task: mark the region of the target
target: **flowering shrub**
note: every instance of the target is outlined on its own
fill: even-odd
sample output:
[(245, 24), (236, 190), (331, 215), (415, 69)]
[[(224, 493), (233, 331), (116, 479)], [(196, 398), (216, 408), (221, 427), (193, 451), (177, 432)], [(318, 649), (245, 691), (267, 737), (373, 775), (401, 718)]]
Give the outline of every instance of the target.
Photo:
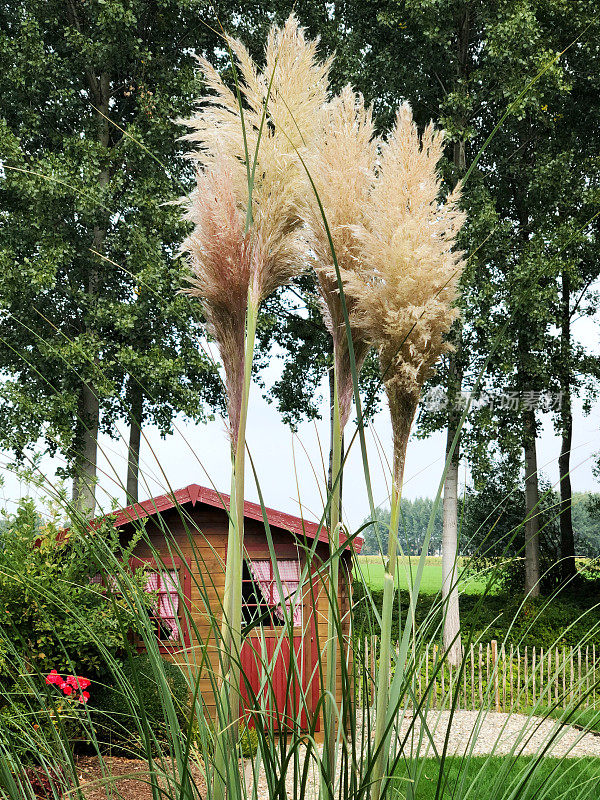
[(56, 685), (66, 696), (83, 704), (87, 703), (90, 697), (90, 693), (86, 689), (91, 685), (91, 681), (84, 677), (69, 675), (64, 678), (54, 669), (46, 676), (46, 685)]
[[(130, 550), (120, 547), (117, 533), (111, 521), (103, 522), (93, 529), (84, 529), (49, 509), (49, 516), (43, 519), (32, 500), (23, 500), (15, 513), (7, 516), (0, 549), (0, 618), (4, 621), (0, 633), (0, 690), (10, 691), (16, 682), (12, 664), (22, 661), (32, 666), (29, 672), (47, 673), (56, 663), (75, 663), (90, 678), (100, 678), (105, 672), (103, 650), (117, 657), (124, 646), (124, 632), (135, 627), (138, 621), (126, 597), (108, 592), (93, 581), (100, 569), (113, 561), (129, 562)], [(131, 579), (143, 589), (144, 577), (141, 571)], [(63, 531), (71, 522), (67, 536)], [(140, 591), (141, 596), (151, 598)]]

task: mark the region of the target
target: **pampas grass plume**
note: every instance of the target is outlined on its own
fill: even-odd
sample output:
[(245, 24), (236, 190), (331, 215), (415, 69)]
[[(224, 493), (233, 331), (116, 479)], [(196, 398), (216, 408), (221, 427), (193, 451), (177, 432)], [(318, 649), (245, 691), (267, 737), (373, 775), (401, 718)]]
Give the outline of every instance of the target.
[[(229, 45), (238, 63), (239, 85), (244, 104), (243, 119), (236, 96), (208, 61), (199, 59), (209, 94), (201, 100), (196, 114), (182, 122), (192, 130), (184, 138), (196, 145), (191, 157), (197, 166), (197, 186), (187, 201), (187, 217), (195, 227), (182, 246), (189, 255), (191, 278), (188, 293), (200, 299), (210, 332), (218, 345), (224, 368), (232, 440), (236, 440), (242, 399), (245, 322), (248, 301), (257, 309), (263, 299), (300, 273), (306, 266), (306, 246), (303, 232), (304, 180), (297, 150), (305, 151), (317, 131), (322, 107), (326, 103), (329, 64), (316, 60), (317, 41), (308, 41), (293, 14), (282, 29), (272, 28), (267, 41), (264, 69), (260, 71), (241, 42), (228, 38)], [(248, 175), (255, 164), (254, 178), (249, 185)], [(260, 131), (265, 106), (267, 117)]]
[(361, 246), (361, 258), (366, 270), (346, 275), (345, 289), (356, 305), (355, 319), (365, 336), (378, 350), (381, 370), (390, 407), (394, 440), (394, 471), (396, 486), (401, 485), (407, 442), (423, 384), (432, 373), (437, 359), (450, 348), (444, 338), (459, 313), (454, 306), (458, 284), (464, 265), (463, 254), (455, 249), (457, 236), (466, 217), (459, 209), (460, 187), (456, 189), (444, 202), (440, 202), (441, 180), (438, 171), (443, 145), (443, 133), (430, 124), (420, 138), (409, 105), (399, 107), (394, 128), (381, 148), (380, 163), (363, 222), (355, 227), (355, 234)]
[[(323, 109), (323, 131), (307, 158), (307, 165), (326, 218), (342, 280), (349, 280), (361, 266), (361, 248), (355, 232), (356, 226), (365, 224), (365, 215), (375, 174), (377, 147), (371, 110), (364, 107), (364, 99), (348, 86)], [(306, 218), (310, 239), (310, 244), (325, 323), (332, 337), (342, 430), (349, 418), (353, 390), (347, 334), (336, 273), (329, 240), (320, 208), (311, 186), (307, 184), (307, 195), (311, 198), (306, 207)], [(358, 372), (371, 345), (363, 330), (355, 322), (356, 300), (349, 294), (346, 299), (356, 365)]]

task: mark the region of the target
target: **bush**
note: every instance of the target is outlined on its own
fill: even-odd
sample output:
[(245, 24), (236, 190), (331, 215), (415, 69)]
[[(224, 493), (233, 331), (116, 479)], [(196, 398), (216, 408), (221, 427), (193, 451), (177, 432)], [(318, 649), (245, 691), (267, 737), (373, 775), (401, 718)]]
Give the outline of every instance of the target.
[[(99, 685), (90, 703), (90, 709), (99, 741), (116, 746), (124, 745), (128, 748), (134, 746), (138, 728), (123, 686)], [(155, 669), (149, 656), (144, 653), (124, 662), (123, 668), (125, 687), (129, 685), (136, 704), (142, 704), (149, 725), (157, 737), (161, 740), (165, 724), (164, 708)], [(180, 724), (185, 725), (187, 721), (189, 701), (189, 691), (186, 679), (182, 671), (177, 665), (165, 660), (161, 660), (161, 670), (174, 702)], [(139, 716), (137, 708), (135, 716)]]
[[(548, 648), (556, 644), (570, 646), (585, 644), (600, 646), (600, 608), (597, 603), (597, 584), (590, 582), (588, 591), (575, 596), (562, 593), (550, 601), (546, 598), (530, 598), (523, 605), (521, 596), (510, 596), (505, 594), (489, 595), (483, 598), (475, 595), (462, 595), (460, 599), (461, 623), (464, 637), (471, 633), (473, 641), (479, 638), (486, 642), (495, 639), (502, 642)], [(354, 620), (356, 634), (360, 638), (376, 630), (375, 620), (365, 599), (365, 591), (361, 581), (355, 581), (353, 594), (356, 606)], [(402, 631), (409, 602), (408, 592), (400, 592), (394, 611), (392, 631), (395, 638), (401, 638)], [(433, 605), (441, 603), (439, 597), (420, 596), (416, 606), (416, 624), (421, 628)], [(441, 609), (435, 613), (435, 623), (429, 628), (438, 642), (441, 619)], [(372, 591), (371, 595), (381, 612), (383, 591)]]
[[(112, 559), (127, 563), (129, 554), (139, 537), (125, 551), (119, 544), (118, 535), (109, 519), (90, 530), (73, 520), (65, 536), (65, 522), (55, 509), (48, 521), (43, 521), (31, 499), (22, 500), (16, 512), (6, 517), (0, 552), (0, 617), (4, 620), (0, 635), (0, 688), (11, 689), (23, 671), (23, 665), (28, 665), (27, 672), (40, 677), (55, 668), (60, 672), (71, 672), (97, 679), (105, 672), (105, 650), (113, 657), (122, 651), (124, 643), (123, 633), (137, 625), (131, 606), (121, 594), (107, 595), (107, 591), (90, 581)], [(132, 578), (134, 587), (142, 587), (143, 575), (141, 571)]]
[(254, 727), (251, 728), (246, 725), (240, 725), (240, 742), (242, 755), (247, 758), (251, 758), (256, 755), (258, 748), (258, 733)]

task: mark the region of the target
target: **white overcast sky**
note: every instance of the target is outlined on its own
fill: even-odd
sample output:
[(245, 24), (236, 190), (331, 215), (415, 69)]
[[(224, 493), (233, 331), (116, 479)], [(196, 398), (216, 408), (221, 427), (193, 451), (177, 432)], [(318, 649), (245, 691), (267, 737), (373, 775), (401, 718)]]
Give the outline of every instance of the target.
[[(329, 440), (328, 416), (324, 407), (324, 421), (302, 424), (296, 436), (281, 420), (275, 406), (265, 402), (258, 387), (253, 385), (248, 430), (248, 444), (254, 460), (266, 505), (294, 514), (301, 512), (309, 519), (318, 519), (323, 508), (322, 494), (324, 481), (323, 460), (327, 460)], [(175, 433), (163, 440), (154, 428), (146, 428), (142, 452), (140, 500), (193, 483), (212, 486), (229, 493), (229, 449), (223, 420), (197, 426), (178, 418)], [(444, 435), (439, 433), (426, 440), (411, 439), (408, 449), (404, 493), (409, 498), (435, 495), (443, 468)], [(600, 491), (600, 486), (592, 471), (600, 445), (600, 405), (597, 401), (588, 417), (582, 414), (580, 404), (576, 404), (572, 458), (572, 482), (574, 491)], [(391, 456), (391, 434), (387, 410), (383, 408), (367, 433), (369, 460), (375, 504), (388, 504), (389, 470), (385, 460)], [(126, 475), (126, 442), (103, 437), (101, 441), (99, 501), (102, 510), (108, 510), (113, 502), (123, 504), (125, 494), (121, 487)], [(344, 475), (343, 502), (345, 521), (350, 529), (359, 525), (369, 512), (359, 445), (356, 438)], [(551, 419), (546, 416), (538, 447), (538, 460), (541, 471), (555, 483), (558, 478), (557, 462), (560, 443), (553, 430)], [(585, 319), (574, 325), (575, 336), (593, 352), (600, 352), (600, 328), (595, 320)], [(32, 492), (3, 469), (4, 484), (0, 489), (0, 501), (11, 510), (20, 496)], [(252, 474), (248, 467), (246, 498), (257, 501), (258, 497)], [(58, 462), (44, 459), (43, 473), (51, 480)], [(346, 440), (351, 439), (351, 429), (347, 430)]]

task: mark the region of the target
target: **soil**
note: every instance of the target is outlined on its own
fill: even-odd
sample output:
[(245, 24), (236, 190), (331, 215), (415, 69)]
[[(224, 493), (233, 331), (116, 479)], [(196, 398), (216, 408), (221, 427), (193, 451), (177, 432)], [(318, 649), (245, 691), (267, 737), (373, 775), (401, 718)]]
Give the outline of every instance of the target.
[[(116, 800), (152, 800), (152, 791), (148, 779), (148, 762), (140, 760), (105, 756), (101, 764), (98, 757), (80, 757), (77, 762), (79, 779), (83, 794), (86, 800), (106, 800), (110, 797)], [(206, 797), (206, 786), (202, 775), (197, 765), (192, 765), (192, 775), (200, 796)], [(112, 787), (112, 794), (108, 787), (109, 783)]]

